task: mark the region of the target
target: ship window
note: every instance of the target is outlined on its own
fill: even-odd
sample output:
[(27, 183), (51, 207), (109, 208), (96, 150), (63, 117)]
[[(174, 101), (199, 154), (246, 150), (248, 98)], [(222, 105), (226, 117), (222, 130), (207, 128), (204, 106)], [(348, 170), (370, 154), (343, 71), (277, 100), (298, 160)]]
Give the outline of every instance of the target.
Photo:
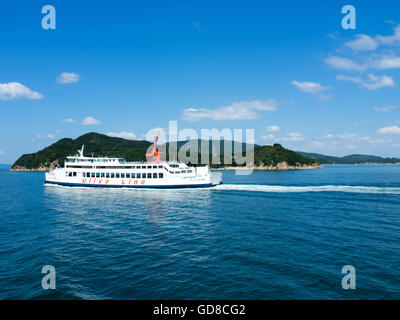
[(111, 178), (114, 178), (115, 176), (115, 174), (113, 173), (111, 173)]
[(187, 170), (188, 173), (192, 173), (192, 170)]
[(126, 173), (126, 178), (130, 178), (130, 173)]
[(84, 172), (82, 172), (82, 177), (85, 178), (86, 177), (86, 173)]
[(77, 176), (77, 172), (73, 172), (73, 176), (76, 177)]
[(104, 178), (105, 177), (105, 173), (103, 171), (101, 174), (101, 178)]
[(147, 166), (147, 169), (151, 169), (153, 167), (151, 166)]
[(159, 178), (163, 178), (163, 173), (159, 173)]
[(87, 172), (86, 175), (86, 177), (90, 177), (90, 172)]
[(153, 169), (157, 169), (157, 166), (153, 166)]
[(108, 177), (109, 179), (110, 175), (107, 171), (106, 176), (107, 179)]
[(96, 174), (97, 179), (98, 178), (100, 177), (100, 173), (98, 171)]
[(92, 179), (93, 178), (95, 177), (95, 173), (93, 171), (91, 174)]
[(125, 178), (125, 173), (121, 173), (121, 178)]
[(157, 173), (153, 173), (153, 178), (157, 178)]
[(141, 178), (141, 173), (137, 173), (136, 176), (136, 178)]
[(146, 166), (142, 166), (142, 169), (146, 169)]
[(181, 173), (186, 173), (186, 170), (182, 170)]
[(135, 173), (131, 173), (131, 178), (135, 178)]
[(159, 165), (158, 168), (161, 169), (164, 167), (161, 165)]
[(147, 178), (151, 178), (152, 176), (152, 174), (151, 173), (147, 173)]
[(120, 174), (118, 173), (116, 173), (116, 178), (119, 178), (120, 176)]

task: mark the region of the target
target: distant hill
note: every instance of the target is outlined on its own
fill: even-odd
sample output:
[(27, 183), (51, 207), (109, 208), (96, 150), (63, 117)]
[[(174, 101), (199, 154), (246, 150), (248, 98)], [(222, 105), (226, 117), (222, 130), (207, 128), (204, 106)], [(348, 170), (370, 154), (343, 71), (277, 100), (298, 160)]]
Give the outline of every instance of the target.
[(293, 151), (286, 149), (279, 144), (275, 144), (272, 146), (259, 146), (255, 147), (254, 152), (255, 166), (261, 166), (278, 165), (279, 163), (286, 162), (290, 166), (297, 166), (301, 165), (306, 166), (315, 166), (319, 165), (318, 161), (312, 158), (306, 156), (300, 155)]
[[(22, 155), (12, 166), (12, 170), (48, 170), (58, 166), (63, 166), (67, 156), (76, 154), (83, 144), (85, 145), (85, 155), (92, 156), (122, 157), (129, 161), (141, 161), (145, 160), (145, 153), (152, 143), (147, 141), (129, 140), (109, 136), (92, 132), (81, 136), (75, 139), (65, 138), (35, 153), (27, 154)], [(278, 144), (271, 146), (254, 146), (254, 163), (250, 164), (259, 167), (274, 170), (296, 169), (305, 166), (318, 166), (318, 162), (313, 159), (305, 157), (284, 148)], [(240, 154), (234, 154), (233, 148), (229, 164), (224, 165), (224, 145), (223, 141), (215, 141), (214, 145), (209, 140), (208, 163), (212, 163), (211, 159), (216, 150), (214, 150), (216, 145), (220, 142), (221, 151), (218, 163), (210, 165), (214, 168), (219, 168), (227, 165), (235, 167), (239, 165), (235, 161)], [(201, 156), (201, 144), (199, 143), (197, 152), (198, 162), (200, 162)], [(184, 145), (188, 141), (180, 141), (178, 144), (178, 149)], [(243, 148), (243, 154), (246, 150), (246, 144), (242, 144)], [(226, 143), (235, 144), (231, 140)], [(170, 159), (167, 152), (166, 159)], [(160, 146), (161, 151), (164, 146)]]
[(62, 166), (68, 155), (75, 155), (80, 148), (85, 145), (84, 155), (89, 156), (123, 157), (130, 161), (140, 161), (145, 160), (145, 154), (151, 143), (147, 141), (133, 140), (128, 140), (91, 132), (83, 135), (76, 139), (64, 138), (49, 146), (35, 153), (22, 155), (12, 166), (12, 169), (44, 170), (53, 167), (57, 165)]
[[(254, 162), (250, 165), (262, 168), (269, 167), (270, 170), (279, 169), (293, 169), (304, 166), (317, 166), (319, 165), (316, 160), (302, 156), (281, 146), (280, 144), (275, 144), (271, 146), (248, 145), (245, 143), (223, 140), (198, 140), (182, 141), (178, 141), (177, 144), (178, 149), (184, 146), (192, 146), (192, 150), (197, 147), (197, 162), (200, 163), (201, 157), (201, 147), (203, 143), (208, 143), (208, 162), (212, 168), (233, 167), (243, 166), (243, 163), (239, 164), (235, 161), (238, 157), (245, 156), (247, 146), (254, 154)], [(224, 163), (224, 146), (231, 146), (232, 155), (228, 163)], [(220, 149), (218, 163), (212, 160), (213, 155), (217, 152), (218, 144)], [(242, 154), (236, 152), (241, 148)], [(168, 151), (169, 144), (166, 145)], [(280, 168), (277, 167), (279, 163)]]
[(396, 158), (383, 158), (378, 156), (354, 154), (342, 157), (338, 157), (330, 156), (325, 155), (316, 153), (309, 153), (296, 151), (297, 154), (310, 158), (314, 159), (322, 164), (351, 164), (374, 163), (400, 163), (400, 159)]

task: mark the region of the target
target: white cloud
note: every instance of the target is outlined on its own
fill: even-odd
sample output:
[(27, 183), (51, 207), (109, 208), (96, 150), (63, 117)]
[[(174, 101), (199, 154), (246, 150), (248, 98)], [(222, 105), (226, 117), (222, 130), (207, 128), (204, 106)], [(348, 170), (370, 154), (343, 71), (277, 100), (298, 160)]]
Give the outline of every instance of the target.
[[(379, 52), (368, 55), (360, 55), (360, 54), (353, 56), (355, 60), (349, 58), (336, 56), (333, 55), (324, 60), (328, 65), (334, 68), (349, 71), (362, 71), (370, 69), (378, 69), (380, 70), (400, 68), (400, 57), (385, 55), (383, 49)], [(400, 25), (397, 25), (394, 29), (393, 35), (387, 36), (378, 35), (375, 37), (363, 34), (358, 34), (354, 40), (348, 41), (344, 44), (344, 47), (350, 47), (355, 53), (359, 52), (376, 51), (379, 47), (396, 45), (400, 45)]]
[(274, 140), (275, 138), (276, 137), (272, 134), (267, 134), (269, 135), (261, 135), (261, 138), (265, 140)]
[(250, 101), (235, 102), (231, 105), (222, 107), (216, 109), (194, 108), (188, 108), (182, 111), (181, 118), (184, 120), (195, 122), (203, 119), (222, 120), (247, 120), (260, 118), (260, 114), (255, 111), (275, 111), (277, 106), (277, 102), (273, 99), (265, 101), (258, 101), (260, 100)]
[(136, 139), (136, 135), (135, 134), (131, 132), (126, 132), (122, 131), (120, 132), (111, 132), (107, 133), (108, 136), (122, 138), (132, 140)]
[(265, 140), (269, 140), (269, 141), (273, 140), (277, 142), (289, 142), (304, 141), (305, 139), (303, 134), (295, 132), (291, 132), (291, 133), (286, 134), (286, 136), (280, 137), (276, 137), (272, 134), (265, 135), (261, 135), (261, 138)]
[(339, 138), (344, 139), (353, 139), (358, 138), (358, 135), (354, 133), (347, 133), (339, 135), (338, 136)]
[(370, 69), (380, 69), (378, 70), (393, 69), (400, 68), (400, 57), (384, 55), (379, 55), (379, 54), (372, 57), (367, 57), (363, 59), (363, 62), (359, 63), (354, 62), (354, 61), (347, 58), (332, 56), (326, 59), (325, 62), (333, 68), (348, 71), (364, 71)]
[(354, 133), (346, 133), (344, 134), (338, 135), (338, 137), (345, 140), (362, 141), (369, 141), (372, 139), (368, 136), (359, 136), (358, 134)]
[(55, 139), (55, 136), (52, 134), (36, 134), (35, 138), (36, 137), (38, 139), (44, 139), (42, 138), (51, 139)]
[(380, 107), (375, 106), (373, 107), (374, 111), (379, 112), (387, 113), (392, 111), (396, 109), (398, 107), (394, 106)]
[(361, 136), (357, 134), (353, 133), (347, 133), (337, 136), (340, 138), (348, 142), (367, 142), (367, 143), (375, 145), (380, 144), (384, 144), (392, 142), (392, 140), (388, 139), (372, 138), (369, 136)]
[(71, 72), (63, 72), (57, 79), (58, 82), (62, 84), (65, 84), (77, 82), (79, 81), (79, 75), (75, 73)]
[(320, 93), (329, 89), (331, 87), (325, 87), (320, 84), (321, 83), (309, 82), (299, 82), (295, 80), (294, 80), (290, 82), (292, 83), (291, 84), (295, 86), (299, 89), (303, 91), (308, 93), (315, 94)]
[(400, 127), (396, 126), (391, 126), (389, 127), (385, 127), (378, 130), (377, 129), (377, 133), (382, 135), (383, 134), (389, 134), (400, 135)]
[(68, 118), (60, 120), (61, 123), (77, 124), (86, 125), (99, 125), (101, 122), (93, 117), (91, 116), (89, 116), (85, 118), (80, 122), (75, 120), (71, 118)]
[(303, 134), (295, 132), (292, 132), (287, 135), (289, 140), (292, 141), (303, 141), (304, 139), (304, 138)]
[(81, 123), (83, 125), (99, 125), (100, 123), (101, 122), (93, 117), (89, 116), (85, 118), (84, 118)]
[(372, 62), (371, 65), (375, 67), (377, 69), (393, 69), (400, 68), (400, 57), (388, 56), (384, 56)]
[(19, 98), (25, 98), (33, 100), (38, 99), (42, 99), (43, 95), (37, 92), (31, 90), (25, 86), (20, 83), (16, 82), (11, 82), (7, 83), (0, 83), (0, 99), (5, 100), (11, 100)]
[(0, 155), (4, 154), (4, 153), (1, 149), (0, 151)]
[(330, 139), (334, 138), (334, 135), (330, 134), (328, 134), (323, 137), (326, 139)]
[(376, 49), (379, 45), (379, 42), (367, 35), (361, 34), (357, 35), (356, 34), (356, 39), (351, 41), (346, 42), (345, 45), (349, 47), (355, 51), (372, 51)]
[(62, 123), (71, 123), (73, 124), (78, 123), (76, 121), (70, 118), (66, 118), (68, 119), (63, 119), (59, 121)]
[(280, 127), (275, 125), (270, 125), (272, 126), (268, 126), (266, 129), (267, 132), (276, 132), (280, 130)]
[(365, 80), (359, 77), (351, 77), (343, 75), (338, 75), (337, 78), (339, 80), (349, 81), (357, 84), (361, 87), (367, 88), (369, 90), (374, 90), (385, 87), (394, 87), (395, 83), (392, 77), (386, 75), (380, 76), (376, 76), (372, 74), (368, 74), (368, 80)]
[(394, 34), (391, 36), (384, 36), (378, 35), (376, 38), (381, 44), (386, 45), (392, 45), (398, 43), (400, 43), (400, 25), (399, 25), (394, 28)]
[(353, 70), (359, 71), (364, 69), (365, 67), (362, 66), (358, 64), (350, 59), (342, 57), (335, 56), (331, 56), (326, 59), (325, 60), (326, 63), (333, 68), (338, 69), (350, 71), (355, 71)]
[(274, 140), (278, 141), (282, 141), (287, 142), (292, 141), (304, 141), (305, 139), (303, 135), (303, 134), (295, 132), (291, 132), (284, 137), (277, 138)]

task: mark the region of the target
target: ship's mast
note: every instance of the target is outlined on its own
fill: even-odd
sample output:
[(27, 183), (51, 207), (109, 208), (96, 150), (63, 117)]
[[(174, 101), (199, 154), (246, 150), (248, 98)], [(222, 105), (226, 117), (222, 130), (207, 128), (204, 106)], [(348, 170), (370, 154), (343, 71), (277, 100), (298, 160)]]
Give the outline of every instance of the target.
[(83, 144), (81, 150), (78, 150), (79, 155), (82, 159), (84, 150), (84, 146)]
[(164, 152), (159, 152), (157, 149), (157, 144), (160, 133), (159, 131), (155, 141), (152, 152), (150, 154), (146, 154), (146, 158), (147, 157), (155, 159), (152, 161), (156, 162), (160, 162), (161, 160), (160, 154)]

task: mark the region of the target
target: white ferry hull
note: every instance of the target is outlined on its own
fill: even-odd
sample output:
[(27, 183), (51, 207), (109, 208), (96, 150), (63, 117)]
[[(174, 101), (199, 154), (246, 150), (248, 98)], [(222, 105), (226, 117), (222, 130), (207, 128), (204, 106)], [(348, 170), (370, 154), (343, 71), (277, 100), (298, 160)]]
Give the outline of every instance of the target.
[(215, 186), (222, 183), (222, 174), (219, 172), (207, 172), (203, 175), (190, 177), (169, 178), (165, 177), (164, 179), (152, 178), (148, 179), (120, 178), (84, 177), (79, 177), (84, 172), (78, 172), (76, 177), (66, 177), (66, 170), (62, 169), (57, 169), (45, 174), (45, 180), (46, 184), (53, 184), (65, 186), (95, 187), (118, 188), (155, 188), (159, 189), (176, 188), (206, 188)]
[(46, 184), (51, 184), (64, 186), (79, 187), (92, 187), (115, 188), (133, 188), (142, 189), (146, 188), (151, 189), (169, 189), (192, 188), (207, 188), (212, 187), (218, 185), (213, 183), (205, 184), (193, 184), (171, 185), (154, 185), (150, 184), (146, 185), (140, 185), (118, 184), (92, 184), (80, 183), (66, 182), (62, 182), (46, 181)]
[(57, 168), (45, 174), (45, 182), (48, 184), (54, 184), (68, 186), (100, 187), (113, 188), (202, 188), (215, 186), (222, 182), (222, 173), (218, 172), (212, 172), (208, 166), (192, 167), (180, 162), (172, 161), (170, 162), (160, 161), (158, 152), (154, 146), (152, 154), (145, 154), (156, 159), (154, 162), (127, 162), (122, 158), (103, 158), (83, 157), (84, 145), (77, 156), (68, 156), (63, 168)]

